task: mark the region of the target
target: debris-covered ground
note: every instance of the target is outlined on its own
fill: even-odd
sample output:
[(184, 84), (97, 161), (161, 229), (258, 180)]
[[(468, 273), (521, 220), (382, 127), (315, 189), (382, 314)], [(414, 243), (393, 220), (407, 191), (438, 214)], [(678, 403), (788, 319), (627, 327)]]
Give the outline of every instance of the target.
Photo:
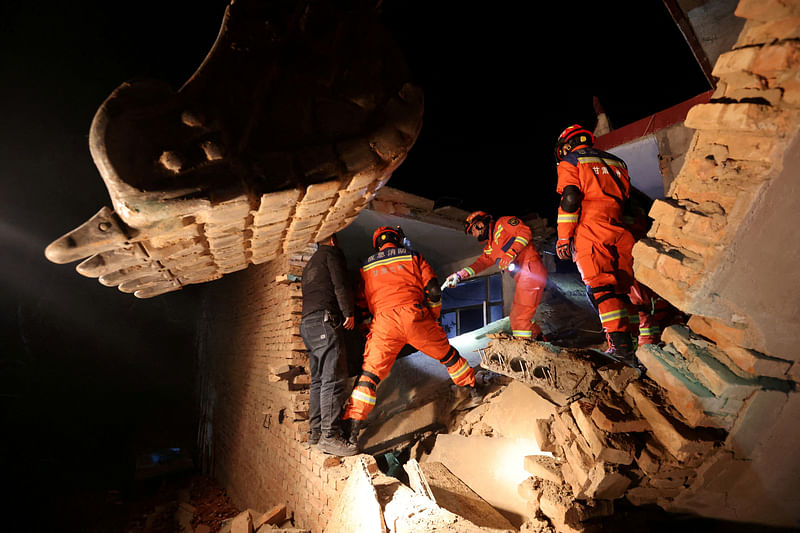
[[(240, 512), (228, 498), (223, 488), (208, 477), (191, 473), (186, 473), (181, 475), (162, 478), (141, 486), (137, 494), (118, 502), (119, 511), (116, 521), (120, 528), (115, 530), (130, 533), (191, 533), (203, 531), (210, 532), (219, 531), (222, 525)], [(99, 524), (94, 531), (112, 531), (106, 528), (112, 524)]]

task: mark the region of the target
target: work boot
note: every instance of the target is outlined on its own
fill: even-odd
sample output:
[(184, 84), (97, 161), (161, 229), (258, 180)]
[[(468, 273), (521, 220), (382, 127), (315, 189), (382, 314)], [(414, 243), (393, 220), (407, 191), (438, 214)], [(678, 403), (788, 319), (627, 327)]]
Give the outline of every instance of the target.
[(320, 440), (321, 434), (321, 429), (311, 429), (308, 438), (307, 443), (311, 446), (317, 445)]
[(610, 356), (633, 366), (637, 363), (632, 339), (627, 332), (608, 332), (607, 337), (609, 347), (606, 353)]
[(345, 431), (345, 435), (348, 442), (357, 448), (358, 446), (358, 439), (361, 428), (363, 421), (353, 419), (349, 419), (345, 422), (348, 422), (349, 427), (346, 427)]
[(345, 439), (337, 433), (332, 433), (334, 434), (322, 436), (319, 441), (318, 446), (319, 450), (325, 453), (338, 456), (350, 456), (355, 455), (358, 451), (357, 447), (353, 444)]

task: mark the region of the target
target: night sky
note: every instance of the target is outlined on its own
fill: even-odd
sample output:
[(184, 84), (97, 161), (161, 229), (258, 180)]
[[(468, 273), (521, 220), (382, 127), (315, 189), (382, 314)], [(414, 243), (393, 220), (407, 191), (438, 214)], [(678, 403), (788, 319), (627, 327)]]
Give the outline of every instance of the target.
[[(195, 311), (203, 294), (200, 286), (142, 301), (76, 273), (73, 265), (54, 265), (42, 253), (50, 242), (84, 222), (110, 200), (88, 151), (88, 131), (97, 106), (122, 82), (139, 77), (163, 79), (178, 88), (200, 64), (216, 37), (226, 1), (61, 2), (8, 0), (0, 8), (0, 121), (2, 125), (0, 215), (0, 343), (0, 419), (5, 435), (0, 442), (4, 480), (13, 479), (17, 499), (44, 505), (55, 503), (57, 493), (120, 488), (131, 473), (134, 455), (156, 446), (189, 446), (194, 436), (192, 385)], [(598, 96), (615, 126), (626, 124), (708, 90), (706, 82), (660, 1), (637, 2), (637, 13), (614, 11), (598, 2), (570, 3), (509, 2), (487, 5), (458, 2), (384, 1), (384, 20), (405, 51), (415, 80), (425, 91), (426, 104), (423, 129), (417, 143), (388, 185), (468, 210), (483, 209), (498, 215), (539, 213), (553, 220), (555, 200), (555, 163), (552, 156), (555, 138), (564, 127), (576, 122), (593, 128), (592, 96)], [(639, 24), (624, 25), (634, 14)]]

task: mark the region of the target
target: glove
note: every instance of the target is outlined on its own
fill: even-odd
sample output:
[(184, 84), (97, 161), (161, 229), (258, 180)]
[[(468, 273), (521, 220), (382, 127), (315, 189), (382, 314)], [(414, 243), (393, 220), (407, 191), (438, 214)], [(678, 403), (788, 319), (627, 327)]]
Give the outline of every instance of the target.
[(571, 245), (571, 239), (558, 239), (556, 246), (556, 253), (559, 259), (566, 260), (572, 260)]
[(498, 260), (498, 266), (500, 270), (504, 270), (508, 269), (509, 265), (516, 259), (516, 256), (510, 257), (508, 256)]
[(451, 288), (456, 286), (462, 279), (460, 275), (456, 272), (456, 273), (451, 274), (446, 280), (443, 286), (444, 287)]

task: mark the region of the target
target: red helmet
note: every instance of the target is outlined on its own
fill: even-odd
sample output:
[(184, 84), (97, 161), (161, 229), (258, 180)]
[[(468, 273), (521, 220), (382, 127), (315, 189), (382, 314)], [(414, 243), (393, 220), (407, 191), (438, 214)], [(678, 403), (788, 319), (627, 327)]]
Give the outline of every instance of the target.
[(395, 228), (384, 226), (376, 229), (373, 235), (373, 246), (376, 251), (378, 251), (387, 243), (392, 243), (396, 246), (402, 246), (405, 237), (402, 230), (399, 226)]
[(465, 234), (471, 234), (473, 228), (476, 224), (481, 223), (483, 224), (484, 228), (481, 234), (478, 238), (481, 242), (488, 238), (489, 227), (490, 227), (493, 219), (492, 216), (482, 211), (476, 211), (468, 215), (464, 223), (464, 228)]
[(565, 129), (558, 137), (555, 151), (556, 159), (560, 162), (565, 155), (573, 150), (577, 147), (583, 145), (592, 146), (595, 141), (593, 133), (577, 124), (573, 124)]

